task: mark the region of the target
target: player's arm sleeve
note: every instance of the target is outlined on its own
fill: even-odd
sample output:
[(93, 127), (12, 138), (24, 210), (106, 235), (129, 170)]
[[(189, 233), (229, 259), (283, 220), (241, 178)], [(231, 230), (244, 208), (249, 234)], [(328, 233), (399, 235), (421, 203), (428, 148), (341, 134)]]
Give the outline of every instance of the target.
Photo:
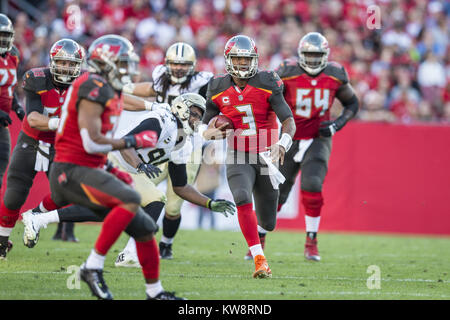
[(359, 101), (353, 89), (349, 83), (341, 86), (337, 91), (336, 96), (342, 104), (344, 108), (343, 112), (335, 121), (338, 127), (338, 128), (342, 128), (346, 123), (356, 115), (359, 109)]
[(12, 106), (12, 110), (15, 111), (19, 109), (20, 107), (21, 109), (21, 103), (20, 105), (19, 99), (17, 93), (16, 89), (15, 91), (14, 89), (13, 95)]
[(199, 91), (199, 95), (200, 95), (206, 99), (207, 90), (208, 86), (208, 84), (206, 84), (200, 88)]
[(138, 134), (142, 132), (148, 130), (156, 131), (159, 139), (162, 130), (161, 126), (159, 122), (156, 118), (148, 118), (143, 121), (136, 127), (127, 134), (125, 136)]
[(25, 104), (27, 115), (34, 111), (43, 114), (44, 110), (41, 99), (40, 95), (35, 92), (24, 90), (25, 94)]
[(292, 112), (289, 106), (286, 101), (285, 102), (284, 96), (282, 91), (277, 91), (273, 93), (269, 99), (272, 108), (276, 114), (281, 123), (282, 122), (288, 118), (293, 116)]
[(187, 173), (186, 164), (176, 164), (171, 161), (169, 161), (168, 166), (168, 170), (171, 180), (173, 186), (176, 187), (182, 187), (186, 185), (187, 185), (188, 181), (187, 180)]
[(110, 99), (114, 98), (114, 90), (102, 79), (98, 77), (94, 78), (95, 77), (89, 77), (85, 82), (81, 84), (79, 88), (78, 95), (79, 100), (84, 99), (88, 100), (92, 102), (100, 104), (104, 107)]

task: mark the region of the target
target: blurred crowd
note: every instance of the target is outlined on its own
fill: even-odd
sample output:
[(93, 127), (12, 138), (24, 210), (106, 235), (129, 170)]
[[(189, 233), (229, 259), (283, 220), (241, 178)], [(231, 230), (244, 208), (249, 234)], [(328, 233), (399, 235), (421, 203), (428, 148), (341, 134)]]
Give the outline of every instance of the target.
[[(151, 80), (151, 72), (157, 64), (163, 63), (166, 49), (175, 41), (183, 41), (192, 45), (197, 53), (197, 70), (207, 70), (216, 73), (225, 73), (223, 50), (228, 38), (236, 34), (244, 34), (253, 37), (258, 48), (260, 69), (276, 69), (283, 59), (296, 59), (298, 42), (302, 36), (311, 31), (319, 31), (328, 39), (331, 50), (329, 59), (338, 62), (345, 67), (362, 104), (358, 119), (370, 121), (393, 121), (405, 123), (428, 122), (450, 124), (450, 60), (449, 49), (450, 1), (441, 0), (378, 0), (329, 0), (325, 1), (289, 0), (55, 0), (41, 1), (27, 1), (39, 10), (40, 15), (28, 15), (22, 11), (11, 17), (15, 27), (15, 43), (22, 55), (19, 75), (31, 67), (42, 66), (49, 64), (49, 49), (54, 42), (64, 37), (72, 38), (87, 48), (94, 39), (104, 34), (113, 33), (122, 35), (131, 40), (140, 54), (140, 80)], [(333, 111), (339, 113), (339, 103)]]

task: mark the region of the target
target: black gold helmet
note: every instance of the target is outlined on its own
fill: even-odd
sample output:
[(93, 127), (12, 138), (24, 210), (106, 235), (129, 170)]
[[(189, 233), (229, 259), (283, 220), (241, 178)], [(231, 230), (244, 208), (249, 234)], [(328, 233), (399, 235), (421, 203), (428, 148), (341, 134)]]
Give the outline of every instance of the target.
[(12, 22), (11, 21), (5, 14), (0, 14), (0, 54), (3, 54), (10, 51), (12, 48), (14, 40), (14, 34), (15, 34)]

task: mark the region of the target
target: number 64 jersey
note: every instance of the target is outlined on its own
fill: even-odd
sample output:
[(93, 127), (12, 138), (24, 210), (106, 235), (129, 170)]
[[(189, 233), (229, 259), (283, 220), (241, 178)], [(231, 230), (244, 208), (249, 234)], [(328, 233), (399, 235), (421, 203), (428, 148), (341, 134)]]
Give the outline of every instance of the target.
[[(158, 142), (154, 148), (144, 148), (136, 150), (140, 159), (144, 162), (149, 164), (156, 165), (169, 161), (178, 164), (186, 163), (191, 155), (192, 149), (192, 145), (189, 139), (184, 139), (184, 144), (178, 135), (178, 120), (167, 105), (161, 104), (160, 106), (143, 114), (141, 112), (134, 114), (130, 111), (125, 118), (121, 117), (119, 121), (118, 128), (114, 136), (116, 138), (121, 138), (126, 135), (131, 134), (135, 134), (147, 130), (152, 130), (158, 132)], [(121, 155), (120, 151), (114, 151), (110, 153), (129, 173), (137, 173), (136, 169), (126, 162)]]
[(321, 122), (326, 121), (330, 119), (329, 111), (333, 103), (336, 94), (340, 87), (348, 83), (348, 76), (344, 68), (336, 62), (329, 62), (323, 71), (317, 75), (313, 76), (309, 75), (298, 65), (297, 61), (291, 61), (285, 60), (276, 71), (284, 83), (284, 96), (292, 111), (297, 129), (293, 139), (295, 140), (315, 138), (319, 135), (319, 127)]

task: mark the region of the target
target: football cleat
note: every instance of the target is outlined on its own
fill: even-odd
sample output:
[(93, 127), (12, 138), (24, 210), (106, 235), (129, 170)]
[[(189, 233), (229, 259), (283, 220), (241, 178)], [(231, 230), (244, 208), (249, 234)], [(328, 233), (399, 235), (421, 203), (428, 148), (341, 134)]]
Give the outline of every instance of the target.
[(62, 236), (63, 222), (59, 222), (57, 228), (57, 229), (53, 237), (52, 236), (52, 240), (53, 240), (57, 241), (62, 240)]
[(307, 260), (316, 261), (320, 261), (321, 258), (318, 251), (317, 244), (317, 238), (313, 239), (307, 236), (306, 239), (304, 254), (304, 255)]
[(12, 241), (9, 240), (8, 237), (0, 236), (0, 260), (6, 260), (6, 254), (10, 251), (12, 250), (13, 245)]
[(88, 284), (92, 294), (100, 299), (105, 300), (113, 300), (113, 296), (105, 282), (103, 278), (103, 269), (87, 269), (84, 263), (80, 268), (80, 279)]
[(160, 258), (169, 260), (173, 259), (172, 250), (172, 244), (167, 244), (163, 242), (160, 242), (159, 245)]
[(78, 243), (79, 242), (78, 238), (75, 237), (74, 232), (74, 223), (72, 222), (64, 222), (63, 225), (61, 236), (61, 240), (67, 242), (74, 242)]
[(33, 248), (37, 244), (39, 237), (40, 227), (47, 227), (47, 225), (40, 223), (39, 215), (43, 213), (38, 212), (34, 212), (30, 209), (22, 214), (22, 221), (24, 225), (23, 240), (24, 245), (29, 248)]
[[(261, 246), (264, 251), (265, 246), (265, 242), (266, 234), (259, 233), (259, 237)], [(244, 260), (253, 260), (253, 258), (250, 248), (247, 253), (244, 257)]]
[(132, 267), (141, 268), (141, 266), (136, 255), (127, 250), (123, 250), (125, 251), (120, 252), (116, 259), (115, 263), (115, 267)]
[(159, 294), (152, 298), (147, 293), (147, 300), (187, 300), (184, 298), (175, 296), (175, 292), (169, 292), (163, 291), (159, 293)]
[(268, 278), (272, 277), (272, 273), (268, 265), (266, 258), (262, 255), (257, 255), (254, 260), (255, 264), (255, 271), (253, 274), (253, 278)]

